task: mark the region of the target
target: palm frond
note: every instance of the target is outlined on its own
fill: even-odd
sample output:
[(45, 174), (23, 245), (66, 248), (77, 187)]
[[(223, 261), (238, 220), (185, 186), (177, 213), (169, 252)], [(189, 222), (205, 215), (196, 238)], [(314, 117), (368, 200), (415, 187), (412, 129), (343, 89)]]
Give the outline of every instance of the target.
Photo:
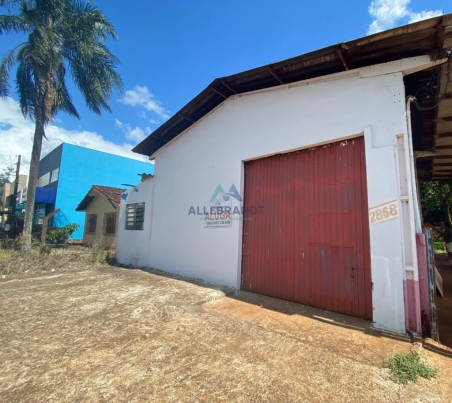
[(23, 115), (33, 120), (36, 120), (36, 106), (35, 108), (36, 100), (36, 94), (35, 83), (33, 79), (33, 75), (31, 70), (25, 59), (19, 62), (16, 74), (16, 82), (17, 92), (19, 99), (19, 104)]
[(82, 0), (73, 0), (73, 6), (70, 13), (68, 13), (65, 19), (69, 27), (77, 26), (77, 32), (83, 33), (85, 37), (88, 33), (93, 38), (104, 44), (109, 37), (115, 40), (119, 39), (113, 25), (108, 20), (105, 16), (97, 7), (93, 6), (91, 2), (87, 2)]
[(57, 71), (55, 87), (55, 92), (54, 101), (52, 109), (52, 116), (56, 115), (59, 110), (61, 110), (78, 119), (81, 119), (75, 107), (72, 102), (70, 94), (66, 86), (65, 79), (65, 69), (62, 63)]
[(27, 32), (30, 30), (30, 26), (22, 17), (15, 15), (0, 15), (0, 35), (2, 34), (14, 32), (19, 33)]
[(6, 7), (7, 6), (13, 6), (22, 2), (21, 0), (0, 0), (0, 6)]
[(15, 53), (16, 55), (17, 48), (14, 48), (5, 55), (2, 60), (0, 64), (0, 96), (5, 97), (9, 95), (9, 72), (12, 68), (16, 62)]
[[(114, 27), (97, 7), (93, 6), (90, 0), (0, 0), (0, 6), (9, 4), (16, 13), (0, 17), (0, 33), (25, 29), (29, 31), (28, 39), (25, 45), (18, 50), (15, 59), (18, 64), (16, 75), (16, 88), (22, 113), (28, 117), (46, 123), (60, 110), (78, 118), (79, 115), (73, 103), (66, 84), (66, 76), (64, 66), (68, 67), (69, 76), (81, 92), (88, 108), (97, 114), (101, 114), (102, 110), (112, 112), (108, 104), (114, 90), (123, 91), (122, 80), (117, 70), (118, 60), (107, 47), (106, 43), (109, 38), (116, 40), (117, 36)], [(8, 72), (12, 66), (11, 52), (8, 52), (0, 66), (0, 94), (7, 93)]]
[(120, 62), (105, 45), (107, 38), (118, 39), (113, 26), (97, 8), (83, 0), (77, 0), (72, 16), (67, 20), (76, 25), (75, 36), (67, 36), (65, 43), (64, 54), (68, 61), (73, 80), (83, 95), (88, 108), (100, 115), (102, 109), (111, 111), (108, 105), (112, 89), (122, 92), (123, 88), (123, 81), (115, 68)]

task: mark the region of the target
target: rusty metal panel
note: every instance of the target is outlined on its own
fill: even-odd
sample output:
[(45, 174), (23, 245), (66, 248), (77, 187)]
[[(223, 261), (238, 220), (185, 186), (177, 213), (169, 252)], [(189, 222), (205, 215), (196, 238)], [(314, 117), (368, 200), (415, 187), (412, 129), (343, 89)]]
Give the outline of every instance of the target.
[(427, 254), (427, 264), (428, 284), (430, 312), (430, 320), (428, 324), (430, 332), (430, 336), (434, 341), (439, 341), (438, 320), (437, 316), (436, 295), (435, 267), (434, 249), (432, 232), (431, 228), (424, 228), (425, 239)]
[[(248, 285), (247, 289), (263, 294), (289, 300), (293, 300), (292, 258), (293, 254), (293, 247), (292, 240), (287, 236), (292, 230), (291, 216), (293, 215), (293, 190), (291, 185), (292, 175), (293, 155), (282, 156), (259, 160), (246, 164), (246, 198), (244, 204), (245, 217), (244, 228), (245, 241), (243, 247), (243, 266), (248, 269), (242, 272), (244, 276), (243, 283)], [(259, 207), (263, 205), (263, 209), (258, 209), (258, 214), (247, 214), (247, 212), (256, 211), (251, 207)]]
[[(360, 137), (346, 141), (278, 156), (247, 162), (245, 166), (245, 177), (242, 276), (242, 289), (361, 317), (372, 319), (370, 263), (370, 249), (364, 145), (364, 138)], [(249, 214), (253, 207), (261, 207), (258, 214)]]

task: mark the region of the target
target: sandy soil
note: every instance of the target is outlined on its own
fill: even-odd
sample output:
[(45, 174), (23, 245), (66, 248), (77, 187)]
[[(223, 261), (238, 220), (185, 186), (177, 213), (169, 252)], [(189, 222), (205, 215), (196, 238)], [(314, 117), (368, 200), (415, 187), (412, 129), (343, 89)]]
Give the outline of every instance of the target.
[[(452, 360), (424, 350), (405, 341), (390, 339), (370, 330), (370, 322), (299, 305), (241, 292), (226, 296), (222, 290), (142, 271), (108, 267), (104, 268), (5, 281), (0, 281), (0, 402), (231, 402), (452, 402)], [(418, 349), (423, 359), (440, 370), (439, 378), (429, 381), (422, 379), (416, 384), (396, 385), (389, 378), (387, 370), (382, 368), (382, 361), (393, 354), (409, 352), (412, 347)]]

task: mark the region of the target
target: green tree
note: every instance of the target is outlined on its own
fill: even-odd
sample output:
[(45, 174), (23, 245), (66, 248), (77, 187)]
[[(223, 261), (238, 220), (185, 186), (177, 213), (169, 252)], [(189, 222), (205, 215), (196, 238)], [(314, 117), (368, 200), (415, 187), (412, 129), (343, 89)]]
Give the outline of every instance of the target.
[(429, 222), (433, 224), (438, 224), (447, 221), (452, 224), (452, 185), (450, 182), (435, 181), (429, 182), (421, 183), (420, 187), (421, 203), (425, 222)]
[(86, 0), (0, 0), (0, 6), (8, 7), (8, 15), (0, 15), (0, 34), (17, 33), (27, 33), (27, 40), (6, 53), (0, 64), (0, 96), (8, 97), (9, 81), (9, 72), (16, 67), (15, 86), (23, 116), (35, 121), (35, 128), (27, 195), (28, 202), (25, 217), (22, 251), (28, 253), (31, 249), (31, 236), (34, 204), (42, 142), (45, 137), (45, 127), (60, 110), (80, 119), (78, 112), (72, 102), (67, 86), (67, 75), (71, 78), (83, 96), (88, 108), (100, 115), (103, 110), (111, 112), (108, 102), (114, 88), (122, 92), (122, 80), (117, 71), (118, 60), (105, 45), (109, 38), (116, 40), (117, 36), (114, 28), (99, 9)]

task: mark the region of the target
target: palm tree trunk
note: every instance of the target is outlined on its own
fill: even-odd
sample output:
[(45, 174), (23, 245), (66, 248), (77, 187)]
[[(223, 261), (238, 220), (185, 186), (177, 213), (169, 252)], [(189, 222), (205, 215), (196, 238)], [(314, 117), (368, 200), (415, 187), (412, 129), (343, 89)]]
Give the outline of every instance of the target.
[[(40, 156), (41, 154), (42, 142), (44, 135), (44, 125), (41, 118), (37, 118), (36, 120), (34, 137), (28, 182), (26, 211), (25, 213), (23, 234), (21, 247), (22, 253), (30, 253), (31, 249), (32, 231), (36, 190), (38, 179), (38, 175)], [(38, 112), (36, 115), (41, 116)]]

